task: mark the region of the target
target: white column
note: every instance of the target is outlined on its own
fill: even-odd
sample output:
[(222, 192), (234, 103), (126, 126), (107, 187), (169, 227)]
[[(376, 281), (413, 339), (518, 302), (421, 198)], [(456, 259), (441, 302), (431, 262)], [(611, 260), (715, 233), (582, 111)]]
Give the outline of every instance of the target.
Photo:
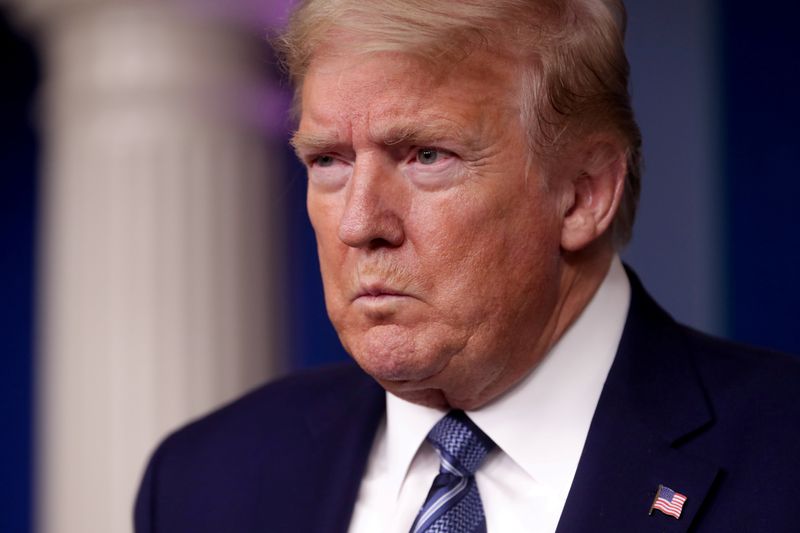
[(148, 455), (166, 432), (269, 378), (279, 366), (280, 315), (276, 312), (278, 269), (276, 228), (279, 223), (281, 171), (264, 135), (233, 106), (259, 87), (264, 58), (248, 35), (227, 24), (196, 17), (166, 2), (35, 0), (28, 5), (41, 38), (46, 81), (41, 98), (45, 152), (41, 226), (38, 391), (38, 529), (40, 533), (120, 533), (130, 531), (133, 498)]

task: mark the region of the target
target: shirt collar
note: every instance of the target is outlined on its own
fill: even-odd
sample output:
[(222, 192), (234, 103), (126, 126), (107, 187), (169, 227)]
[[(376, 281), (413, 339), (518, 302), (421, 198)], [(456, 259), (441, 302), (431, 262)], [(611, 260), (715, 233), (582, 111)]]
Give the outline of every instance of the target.
[(413, 459), (428, 433), (447, 411), (414, 404), (387, 392), (386, 413), (386, 455), (388, 460), (387, 465), (389, 476), (389, 486), (398, 494)]
[[(604, 280), (587, 306), (535, 369), (516, 386), (488, 405), (467, 414), (510, 458), (535, 480), (561, 493), (569, 490), (603, 385), (616, 353), (630, 302), (630, 286), (620, 259), (615, 256)], [(410, 465), (427, 434), (446, 411), (413, 404), (387, 393), (386, 437), (390, 486), (399, 491)]]

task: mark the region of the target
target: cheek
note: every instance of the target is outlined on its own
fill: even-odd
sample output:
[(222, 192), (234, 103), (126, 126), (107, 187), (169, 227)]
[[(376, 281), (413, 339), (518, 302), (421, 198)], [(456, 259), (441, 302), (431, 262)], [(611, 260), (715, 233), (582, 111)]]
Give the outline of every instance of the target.
[(435, 208), (416, 215), (418, 241), (417, 250), (427, 282), (437, 296), (438, 304), (461, 316), (462, 321), (484, 320), (486, 314), (508, 306), (510, 300), (527, 295), (551, 277), (549, 273), (557, 263), (559, 255), (559, 232), (555, 214), (547, 211), (546, 199), (537, 197), (515, 197), (511, 195), (506, 198), (491, 198), (487, 201), (477, 202), (462, 198), (455, 201), (443, 202)]
[(306, 201), (306, 207), (310, 222), (317, 236), (329, 234), (332, 229), (336, 227), (336, 205), (331, 199), (332, 195), (323, 195), (316, 193), (311, 185), (309, 185)]
[(318, 247), (320, 263), (330, 263), (340, 252), (344, 244), (338, 239), (339, 226), (342, 214), (342, 208), (336, 195), (320, 195), (309, 190), (307, 198), (307, 209), (310, 221), (315, 233)]
[(326, 195), (322, 196), (309, 192), (307, 199), (307, 207), (309, 218), (315, 234), (317, 245), (317, 249), (326, 303), (329, 307), (337, 302), (337, 294), (342, 290), (342, 283), (339, 277), (343, 271), (342, 265), (346, 255), (346, 248), (338, 237), (338, 232), (340, 217), (340, 210), (336, 202)]

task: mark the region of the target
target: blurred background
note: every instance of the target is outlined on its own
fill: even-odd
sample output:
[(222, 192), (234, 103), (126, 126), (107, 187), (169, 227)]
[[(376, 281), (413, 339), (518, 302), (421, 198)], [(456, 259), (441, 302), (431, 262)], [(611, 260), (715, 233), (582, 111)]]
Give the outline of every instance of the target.
[[(345, 358), (325, 314), (313, 235), (304, 210), (305, 177), (287, 146), (290, 92), (263, 37), (284, 22), (291, 0), (0, 0), (0, 347), (0, 532), (112, 533), (129, 531), (132, 499), (147, 456), (167, 432), (261, 382), (292, 370)], [(767, 0), (756, 5), (742, 0), (630, 0), (627, 46), (632, 66), (633, 99), (646, 144), (644, 189), (633, 242), (623, 255), (658, 300), (678, 319), (714, 334), (800, 354), (800, 262), (797, 205), (800, 194), (800, 114), (796, 89), (800, 83), (795, 2)]]

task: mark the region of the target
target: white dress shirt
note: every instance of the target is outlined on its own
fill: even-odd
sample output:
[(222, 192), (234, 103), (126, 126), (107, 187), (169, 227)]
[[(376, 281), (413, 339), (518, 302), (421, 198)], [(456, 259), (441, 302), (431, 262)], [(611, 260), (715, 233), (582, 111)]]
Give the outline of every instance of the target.
[[(496, 533), (551, 533), (555, 531), (571, 485), (601, 391), (617, 350), (630, 303), (630, 285), (619, 258), (615, 257), (606, 277), (586, 308), (538, 366), (515, 387), (488, 405), (466, 414), (498, 445), (475, 474), (485, 513), (488, 531)], [(350, 533), (407, 533), (425, 499), (439, 468), (438, 455), (424, 437), (446, 412), (413, 404), (387, 393), (387, 412), (375, 438), (360, 489), (349, 529)]]

